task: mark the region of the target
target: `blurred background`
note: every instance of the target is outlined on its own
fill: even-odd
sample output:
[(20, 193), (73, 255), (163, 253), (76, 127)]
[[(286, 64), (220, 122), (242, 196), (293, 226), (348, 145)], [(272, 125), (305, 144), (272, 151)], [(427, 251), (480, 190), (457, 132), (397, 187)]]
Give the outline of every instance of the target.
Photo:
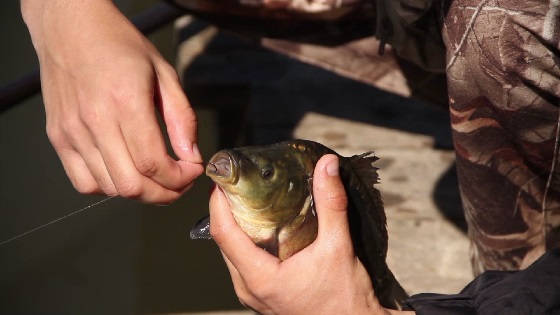
[[(455, 292), (469, 281), (468, 246), (457, 188), (447, 112), (440, 106), (409, 96), (442, 87), (442, 81), (430, 81), (421, 90), (410, 88), (411, 76), (391, 53), (379, 58), (373, 48), (371, 56), (354, 56), (355, 60), (366, 58), (381, 75), (368, 82), (319, 67), (316, 62), (303, 63), (289, 57), (274, 45), (276, 52), (262, 48), (267, 42), (244, 39), (201, 20), (184, 17), (149, 36), (171, 64), (176, 65), (199, 119), (199, 144), (206, 159), (219, 148), (243, 144), (265, 144), (296, 137), (320, 141), (346, 156), (374, 149), (380, 157), (381, 187), (389, 218), (390, 242), (389, 263), (397, 277), (410, 292)], [(241, 310), (222, 259), (213, 241), (187, 241), (188, 229), (208, 211), (209, 179), (201, 177), (195, 186), (173, 205), (161, 207), (115, 198), (72, 217), (0, 247), (0, 314), (156, 314), (231, 311)], [(0, 242), (104, 198), (99, 196), (84, 196), (75, 192), (45, 134), (44, 109), (39, 94), (0, 113)], [(3, 24), (0, 81), (1, 87), (37, 67), (37, 60), (16, 1), (3, 1), (0, 5)], [(158, 2), (123, 0), (115, 2), (127, 16), (132, 16)], [(310, 45), (310, 49), (326, 58), (339, 48)], [(357, 46), (371, 43), (356, 41)]]

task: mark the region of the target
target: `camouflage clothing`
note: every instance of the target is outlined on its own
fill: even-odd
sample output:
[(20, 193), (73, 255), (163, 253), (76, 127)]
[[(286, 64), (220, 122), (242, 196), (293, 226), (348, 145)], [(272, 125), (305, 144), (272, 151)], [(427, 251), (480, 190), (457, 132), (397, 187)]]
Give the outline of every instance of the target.
[(385, 1), (384, 11), (379, 18), (390, 22), (386, 28), (395, 34), (387, 38), (399, 54), (426, 69), (437, 70), (438, 53), (429, 54), (437, 49), (440, 42), (434, 36), (434, 26), (439, 24), (447, 52), (445, 67), (447, 78), (450, 115), (457, 160), (457, 167), (461, 197), (472, 243), (472, 264), (475, 275), (489, 269), (512, 270), (526, 268), (548, 249), (560, 247), (560, 164), (559, 160), (560, 88), (560, 1), (476, 0), (436, 1), (432, 0)]
[[(330, 54), (316, 48), (310, 49), (301, 41), (317, 44), (333, 33), (353, 38), (355, 27), (337, 29), (330, 26), (313, 34), (309, 32), (293, 41), (297, 35), (292, 26), (284, 34), (276, 30), (274, 39), (261, 40), (267, 47), (295, 56), (302, 55), (302, 59), (367, 83), (379, 77), (379, 67), (373, 70), (361, 64), (381, 61), (376, 57), (370, 57), (373, 46), (383, 48), (386, 41), (397, 54), (425, 70), (447, 73), (449, 104), (461, 194), (473, 250), (472, 261), (475, 275), (487, 269), (512, 270), (526, 267), (548, 249), (560, 246), (560, 164), (559, 160), (560, 86), (560, 0), (540, 1), (526, 0), (379, 0), (374, 2), (363, 0), (305, 0), (223, 0), (219, 1), (197, 0), (175, 0), (196, 10), (226, 12), (244, 17), (253, 16), (263, 19), (289, 20), (291, 16), (298, 23), (305, 20), (347, 20), (368, 24), (381, 41), (380, 45), (362, 45), (355, 41), (333, 47)], [(336, 54), (340, 57), (359, 56), (350, 62), (337, 61)], [(282, 25), (293, 26), (291, 22), (274, 24), (277, 29)], [(375, 19), (360, 20), (370, 15)], [(224, 21), (221, 14), (217, 21)]]
[(560, 167), (558, 160), (558, 134), (560, 95), (560, 3), (556, 1), (519, 1), (457, 0), (452, 2), (445, 19), (443, 37), (447, 47), (447, 71), (451, 121), (457, 158), (457, 167), (463, 204), (473, 245), (473, 268), (477, 274), (486, 269), (512, 270), (526, 267), (548, 249), (560, 246)]

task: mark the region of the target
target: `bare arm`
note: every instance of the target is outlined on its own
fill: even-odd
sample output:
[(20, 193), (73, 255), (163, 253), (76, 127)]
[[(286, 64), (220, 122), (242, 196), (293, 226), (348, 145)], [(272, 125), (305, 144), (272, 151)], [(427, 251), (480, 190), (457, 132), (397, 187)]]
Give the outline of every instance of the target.
[[(168, 203), (178, 198), (181, 194), (203, 170), (202, 161), (196, 142), (196, 117), (179, 83), (176, 72), (161, 56), (153, 46), (121, 13), (110, 0), (22, 0), (21, 9), (40, 62), (41, 78), (46, 114), (47, 134), (61, 160), (67, 174), (75, 188), (82, 193), (102, 193), (139, 199), (145, 202), (158, 203)], [(174, 152), (180, 160), (175, 160), (167, 154), (162, 134), (159, 129), (155, 112), (158, 108), (162, 113)]]

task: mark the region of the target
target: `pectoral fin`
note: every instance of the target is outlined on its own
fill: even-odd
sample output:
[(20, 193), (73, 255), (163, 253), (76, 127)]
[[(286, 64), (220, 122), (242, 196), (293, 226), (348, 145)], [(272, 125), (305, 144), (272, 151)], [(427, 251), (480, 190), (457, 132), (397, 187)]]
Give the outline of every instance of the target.
[(210, 234), (210, 218), (209, 216), (205, 216), (198, 221), (197, 222), (190, 231), (189, 236), (191, 240), (202, 239), (208, 240), (213, 238)]

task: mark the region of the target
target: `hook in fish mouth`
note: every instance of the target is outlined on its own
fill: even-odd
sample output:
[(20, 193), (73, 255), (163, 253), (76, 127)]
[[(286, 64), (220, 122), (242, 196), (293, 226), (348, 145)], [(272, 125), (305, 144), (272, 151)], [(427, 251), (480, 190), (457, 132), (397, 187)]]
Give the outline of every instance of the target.
[(211, 177), (214, 180), (224, 183), (233, 183), (237, 180), (236, 163), (231, 153), (225, 150), (222, 150), (215, 154), (211, 159), (207, 165), (205, 171), (207, 176)]

